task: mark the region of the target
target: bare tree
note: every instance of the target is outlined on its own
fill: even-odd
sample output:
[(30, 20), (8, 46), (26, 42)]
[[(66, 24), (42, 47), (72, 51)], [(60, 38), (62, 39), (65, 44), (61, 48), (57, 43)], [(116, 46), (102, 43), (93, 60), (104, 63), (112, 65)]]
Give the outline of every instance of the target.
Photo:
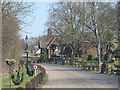
[[(116, 23), (116, 18), (117, 12), (116, 14), (116, 9), (114, 9), (115, 4), (113, 7), (111, 4), (112, 3), (99, 3), (92, 2), (84, 4), (87, 5), (86, 12), (87, 12), (86, 15), (85, 21), (87, 22), (83, 23), (85, 26), (86, 28), (87, 26), (87, 30), (91, 32), (94, 32), (94, 36), (96, 40), (94, 41), (96, 41), (97, 49), (98, 60), (99, 62), (99, 66), (101, 66), (101, 46), (102, 44), (100, 43), (107, 43), (107, 41), (105, 41), (106, 39), (105, 40), (106, 36), (106, 32), (110, 30), (110, 29), (114, 29), (112, 30), (115, 31), (117, 26), (116, 25), (117, 21)], [(84, 19), (80, 19), (81, 23), (82, 23), (82, 20)], [(111, 16), (110, 13), (114, 13), (114, 15), (112, 14)], [(82, 16), (84, 16), (83, 14)]]
[(52, 27), (54, 34), (58, 34), (61, 38), (61, 40), (64, 44), (65, 43), (70, 46), (73, 52), (74, 52), (77, 47), (79, 47), (78, 42), (80, 43), (82, 42), (86, 42), (86, 41), (90, 43), (95, 42), (97, 47), (97, 54), (98, 58), (99, 66), (101, 66), (101, 49), (104, 48), (100, 46), (105, 46), (107, 42), (106, 32), (107, 32), (112, 29), (113, 30), (115, 35), (116, 35), (117, 21), (117, 14), (116, 3), (112, 3), (106, 2), (105, 3), (91, 2), (84, 3), (80, 2), (70, 3), (72, 2), (63, 2), (65, 3), (59, 2), (61, 3), (57, 3), (51, 7), (50, 16), (50, 18), (47, 24), (50, 27)]
[(50, 18), (47, 24), (48, 25), (50, 25), (47, 27), (51, 27), (53, 30), (54, 34), (60, 35), (59, 36), (59, 38), (62, 43), (63, 45), (63, 43), (67, 45), (71, 48), (72, 52), (71, 58), (73, 59), (74, 58), (74, 54), (78, 46), (78, 42), (79, 44), (82, 40), (82, 35), (84, 31), (83, 29), (84, 29), (83, 27), (78, 20), (79, 18), (80, 13), (78, 13), (79, 11), (79, 9), (75, 7), (81, 6), (80, 5), (80, 3), (76, 3), (66, 2), (62, 3), (64, 2), (59, 2), (61, 3), (57, 3), (51, 7), (53, 8), (50, 11)]
[(8, 71), (8, 67), (5, 62), (5, 59), (9, 58), (13, 58), (17, 61), (15, 67), (16, 69), (17, 67), (17, 65), (19, 61), (20, 56), (21, 58), (22, 46), (21, 44), (22, 42), (20, 38), (19, 31), (23, 28), (21, 27), (25, 24), (24, 20), (25, 16), (30, 14), (32, 10), (33, 3), (16, 2), (3, 2), (1, 3), (2, 5), (2, 13), (1, 11), (2, 15), (2, 57), (3, 55), (2, 59), (3, 63), (2, 61), (3, 65), (2, 63), (3, 67), (3, 74), (7, 74), (9, 70)]

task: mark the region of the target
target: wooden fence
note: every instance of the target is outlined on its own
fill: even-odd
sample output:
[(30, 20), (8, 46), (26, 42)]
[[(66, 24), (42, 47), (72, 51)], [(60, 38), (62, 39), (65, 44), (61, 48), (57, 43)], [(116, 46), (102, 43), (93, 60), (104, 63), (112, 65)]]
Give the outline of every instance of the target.
[[(81, 63), (71, 63), (73, 64), (67, 63), (56, 63), (61, 65), (72, 66), (73, 67), (83, 69), (81, 70), (92, 71), (101, 72), (101, 70), (99, 66), (95, 66), (85, 65)], [(105, 71), (102, 72), (106, 74), (115, 75), (115, 73), (117, 77), (118, 76), (120, 75), (120, 69), (116, 68), (117, 69), (110, 68), (106, 68)], [(105, 67), (100, 67), (103, 68)]]
[[(30, 82), (27, 82), (25, 86), (25, 90), (35, 90), (35, 88), (39, 86), (40, 83), (41, 85), (41, 81), (42, 83), (44, 76), (45, 78), (46, 72), (46, 71), (42, 66), (38, 65), (38, 69), (42, 71), (36, 76), (32, 79), (31, 78)], [(20, 87), (16, 88), (16, 90), (24, 90), (24, 88), (23, 87)]]

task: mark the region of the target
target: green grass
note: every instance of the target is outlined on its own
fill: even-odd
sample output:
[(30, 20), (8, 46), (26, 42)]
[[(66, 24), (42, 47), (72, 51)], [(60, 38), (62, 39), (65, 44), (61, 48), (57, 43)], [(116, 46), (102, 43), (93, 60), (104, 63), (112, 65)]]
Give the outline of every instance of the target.
[(2, 89), (2, 76), (0, 76), (0, 90)]
[[(25, 87), (26, 82), (30, 82), (31, 79), (34, 78), (34, 75), (31, 77), (26, 74), (26, 71), (25, 73), (23, 82), (19, 85), (14, 85), (14, 84), (11, 79), (11, 88), (15, 88), (20, 87), (26, 88)], [(10, 83), (10, 79), (9, 75), (7, 76), (2, 76), (2, 88), (10, 88), (10, 85), (9, 87)], [(38, 69), (36, 71), (36, 75), (38, 75), (41, 71)]]
[(48, 79), (48, 74), (46, 74), (42, 82), (41, 81), (41, 85), (40, 83), (39, 86), (35, 89), (38, 90), (40, 89), (38, 88), (42, 88), (44, 84), (45, 85), (47, 83)]

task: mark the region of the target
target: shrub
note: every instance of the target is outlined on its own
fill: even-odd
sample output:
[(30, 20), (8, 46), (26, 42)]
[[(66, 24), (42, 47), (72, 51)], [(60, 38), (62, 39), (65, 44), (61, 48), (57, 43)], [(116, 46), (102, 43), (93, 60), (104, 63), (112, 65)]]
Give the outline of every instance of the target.
[(108, 54), (105, 54), (103, 58), (105, 62), (106, 61), (108, 60)]
[(88, 61), (92, 60), (92, 55), (88, 55)]
[(33, 65), (29, 64), (28, 65), (27, 69), (27, 73), (29, 76), (33, 76), (34, 72)]
[(33, 76), (34, 72), (34, 70), (33, 69), (29, 69), (28, 67), (28, 74), (29, 76)]
[(78, 58), (78, 61), (83, 61), (83, 58)]
[(97, 59), (97, 55), (93, 55), (92, 58), (93, 61)]
[(18, 85), (22, 83), (23, 82), (24, 74), (23, 72), (20, 76), (20, 71), (15, 71), (17, 72), (17, 76), (16, 77), (16, 73), (12, 73), (11, 75), (12, 81), (15, 85)]

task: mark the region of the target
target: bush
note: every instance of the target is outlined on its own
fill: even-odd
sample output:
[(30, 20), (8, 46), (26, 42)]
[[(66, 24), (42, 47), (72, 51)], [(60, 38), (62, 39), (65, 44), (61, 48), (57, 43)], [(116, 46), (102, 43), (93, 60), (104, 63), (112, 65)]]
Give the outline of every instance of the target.
[(33, 76), (34, 72), (33, 65), (32, 64), (28, 64), (27, 70), (27, 74), (30, 76)]
[(108, 54), (105, 54), (103, 58), (105, 60), (103, 61), (108, 61)]
[(20, 76), (20, 71), (15, 71), (17, 72), (17, 76), (16, 77), (16, 73), (12, 73), (11, 75), (12, 81), (15, 85), (19, 85), (23, 82), (24, 74), (23, 72)]
[(47, 61), (47, 56), (46, 51), (43, 51), (41, 54), (40, 58), (36, 61), (41, 62), (47, 62), (48, 60)]
[(78, 58), (78, 61), (83, 61), (83, 58)]
[(87, 62), (86, 61), (82, 61), (83, 66), (84, 65), (87, 65)]
[(33, 69), (29, 69), (28, 67), (28, 74), (29, 76), (33, 76), (34, 74), (34, 70)]
[(92, 55), (88, 55), (88, 61), (92, 60)]
[(97, 55), (93, 55), (92, 58), (93, 61), (97, 59)]

